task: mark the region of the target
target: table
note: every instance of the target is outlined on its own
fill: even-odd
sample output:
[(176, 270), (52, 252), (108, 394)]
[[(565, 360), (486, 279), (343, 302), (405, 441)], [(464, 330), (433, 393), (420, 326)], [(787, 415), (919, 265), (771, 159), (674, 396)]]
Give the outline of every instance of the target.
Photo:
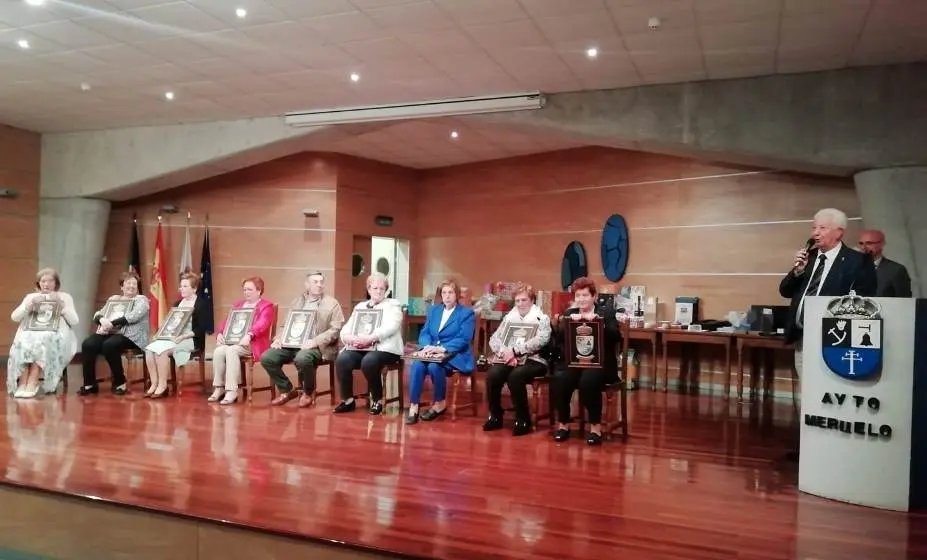
[[(737, 389), (738, 395), (738, 399), (742, 400), (743, 395), (744, 359), (745, 350), (750, 349), (764, 350), (767, 351), (767, 356), (766, 371), (772, 374), (774, 371), (774, 364), (770, 363), (769, 357), (769, 352), (779, 350), (793, 350), (792, 346), (786, 343), (783, 337), (771, 336), (765, 336), (752, 332), (747, 333), (739, 332), (734, 335), (736, 342), (738, 357), (738, 384)], [(764, 397), (768, 394), (769, 390), (768, 383), (771, 375), (764, 375), (766, 382), (764, 385)], [(793, 376), (796, 374), (793, 363)]]
[(652, 351), (652, 357), (648, 368), (648, 372), (653, 383), (653, 391), (657, 391), (657, 385), (656, 364), (658, 353), (659, 329), (653, 328), (632, 327), (630, 330), (630, 340), (642, 340), (650, 343)]
[(707, 331), (703, 332), (668, 329), (659, 329), (663, 348), (663, 392), (668, 392), (668, 345), (673, 342), (687, 344), (723, 346), (725, 348), (726, 362), (724, 399), (729, 399), (731, 376), (731, 350), (733, 333)]

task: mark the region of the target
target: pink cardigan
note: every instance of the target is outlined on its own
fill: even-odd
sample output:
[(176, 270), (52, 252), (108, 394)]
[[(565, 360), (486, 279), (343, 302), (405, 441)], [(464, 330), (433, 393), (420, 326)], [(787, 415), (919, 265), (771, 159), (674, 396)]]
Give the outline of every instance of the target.
[[(261, 355), (271, 346), (270, 335), (271, 328), (273, 321), (273, 313), (274, 303), (262, 298), (257, 303), (254, 317), (250, 326), (249, 332), (253, 334), (250, 346), (254, 360), (259, 360)], [(233, 304), (232, 309), (238, 309), (243, 307), (245, 303), (245, 299), (241, 299)], [(228, 317), (226, 317), (218, 327), (217, 333), (224, 332)]]

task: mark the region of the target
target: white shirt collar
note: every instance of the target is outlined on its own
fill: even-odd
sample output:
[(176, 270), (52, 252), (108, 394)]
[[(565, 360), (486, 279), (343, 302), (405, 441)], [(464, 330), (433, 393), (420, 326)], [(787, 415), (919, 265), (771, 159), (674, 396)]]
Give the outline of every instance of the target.
[(828, 262), (834, 262), (836, 258), (843, 246), (843, 243), (841, 242), (831, 249), (821, 254), (825, 255)]

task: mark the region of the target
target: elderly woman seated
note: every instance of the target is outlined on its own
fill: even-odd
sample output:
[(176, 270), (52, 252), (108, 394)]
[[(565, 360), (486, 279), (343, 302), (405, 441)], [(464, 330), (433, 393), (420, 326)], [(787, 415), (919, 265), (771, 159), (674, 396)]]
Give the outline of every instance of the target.
[(122, 293), (111, 296), (104, 307), (96, 312), (93, 317), (93, 322), (96, 326), (95, 333), (87, 337), (82, 343), (81, 354), (83, 377), (83, 385), (78, 391), (78, 395), (84, 396), (99, 393), (97, 381), (96, 368), (97, 357), (102, 353), (109, 366), (112, 377), (111, 392), (119, 397), (128, 393), (122, 359), (122, 354), (128, 350), (140, 351), (149, 340), (149, 302), (146, 296), (139, 294), (139, 276), (133, 272), (125, 272), (120, 277), (119, 283)]
[(416, 424), (419, 418), (419, 403), (426, 376), (431, 378), (433, 389), (433, 402), (431, 408), (421, 415), (422, 421), (433, 421), (446, 412), (446, 399), (447, 377), (455, 370), (468, 374), (472, 373), (474, 366), (474, 358), (471, 346), (475, 328), (475, 315), (472, 309), (458, 304), (460, 289), (454, 281), (446, 281), (440, 287), (440, 303), (436, 302), (428, 311), (426, 322), (420, 333), (418, 344), (423, 347), (414, 354), (424, 359), (413, 361), (411, 368), (410, 403), (406, 424)]
[(181, 297), (173, 307), (192, 309), (192, 315), (186, 322), (181, 333), (170, 340), (155, 340), (145, 347), (145, 358), (151, 379), (149, 389), (144, 396), (155, 399), (169, 396), (167, 385), (170, 377), (171, 367), (170, 361), (172, 356), (177, 368), (183, 367), (191, 358), (193, 352), (203, 350), (205, 346), (205, 333), (208, 316), (208, 301), (204, 298), (198, 298), (196, 292), (199, 281), (198, 274), (186, 273), (181, 276), (179, 289)]
[[(548, 344), (551, 334), (550, 320), (535, 303), (537, 294), (530, 285), (519, 284), (513, 291), (515, 307), (504, 317), (500, 326), (490, 338), (490, 346), (495, 355), (494, 364), (487, 372), (486, 389), (490, 416), (483, 426), (484, 432), (502, 429), (504, 412), (501, 399), (503, 385), (508, 385), (512, 403), (515, 410), (514, 437), (531, 433), (532, 427), (526, 387), (533, 379), (548, 374), (548, 362), (541, 352)], [(535, 332), (521, 332), (520, 324)]]
[[(222, 405), (229, 405), (236, 402), (241, 381), (241, 358), (251, 356), (256, 362), (270, 346), (270, 330), (274, 320), (273, 312), (274, 303), (262, 298), (265, 286), (263, 279), (255, 276), (245, 279), (242, 284), (243, 298), (233, 304), (230, 315), (217, 328), (217, 345), (213, 353), (214, 391), (208, 398), (208, 402), (218, 402)], [(245, 335), (234, 342), (225, 339), (224, 333), (227, 323), (236, 310), (253, 309), (253, 317), (245, 332), (246, 316), (240, 315), (236, 320)], [(230, 335), (236, 331), (236, 324), (232, 323)]]
[(574, 281), (570, 289), (574, 297), (574, 306), (564, 311), (555, 325), (555, 335), (559, 341), (564, 339), (568, 322), (572, 320), (599, 321), (603, 322), (602, 367), (594, 368), (568, 367), (564, 358), (557, 361), (554, 367), (553, 396), (559, 420), (553, 439), (559, 443), (570, 438), (571, 406), (573, 393), (578, 389), (580, 406), (585, 409), (590, 426), (586, 441), (590, 445), (602, 444), (602, 429), (603, 393), (605, 386), (618, 380), (618, 363), (616, 349), (622, 341), (614, 309), (596, 305), (597, 290), (594, 281), (582, 276)]
[(11, 314), (11, 319), (20, 324), (10, 350), (7, 369), (7, 390), (16, 398), (33, 398), (40, 392), (54, 393), (67, 366), (77, 351), (77, 340), (72, 329), (79, 323), (72, 296), (59, 290), (61, 284), (59, 275), (54, 269), (48, 268), (39, 271), (36, 277), (36, 291), (27, 295)]
[(344, 345), (334, 364), (343, 401), (334, 409), (335, 413), (353, 412), (356, 408), (353, 386), (353, 371), (359, 367), (365, 376), (370, 396), (369, 415), (380, 415), (384, 410), (382, 376), (382, 370), (385, 366), (398, 363), (401, 359), (404, 348), (401, 334), (403, 315), (399, 301), (385, 297), (389, 287), (389, 281), (382, 273), (372, 273), (366, 282), (369, 299), (357, 304), (348, 320), (341, 329), (340, 338)]

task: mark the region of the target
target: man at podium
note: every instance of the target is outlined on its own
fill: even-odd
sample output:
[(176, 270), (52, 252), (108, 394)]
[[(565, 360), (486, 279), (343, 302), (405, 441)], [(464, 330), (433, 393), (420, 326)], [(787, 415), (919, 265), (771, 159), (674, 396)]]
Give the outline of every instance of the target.
[(781, 281), (779, 289), (780, 295), (791, 300), (785, 335), (786, 343), (795, 343), (795, 367), (800, 379), (802, 371), (802, 348), (804, 300), (808, 296), (844, 296), (854, 290), (858, 296), (875, 297), (877, 285), (876, 273), (871, 255), (851, 249), (842, 242), (847, 225), (847, 215), (838, 209), (828, 208), (817, 211), (813, 219), (812, 236), (808, 241), (805, 248), (796, 253), (793, 267)]

